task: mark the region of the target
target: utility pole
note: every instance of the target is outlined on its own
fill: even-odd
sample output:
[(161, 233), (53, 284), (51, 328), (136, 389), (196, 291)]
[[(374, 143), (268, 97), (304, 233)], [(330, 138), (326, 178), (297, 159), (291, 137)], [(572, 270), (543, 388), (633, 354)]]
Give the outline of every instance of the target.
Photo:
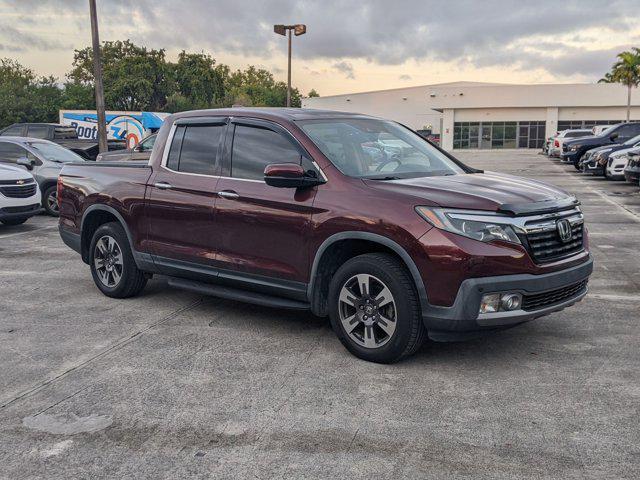
[(302, 35), (306, 33), (306, 25), (302, 24), (297, 24), (293, 25), (274, 25), (274, 32), (280, 35), (288, 36), (288, 74), (287, 89), (286, 106), (291, 107), (291, 72), (292, 50), (292, 33), (298, 36)]
[(289, 107), (291, 106), (291, 70), (292, 48), (292, 31), (290, 28), (288, 31), (288, 76), (287, 87), (286, 106)]
[(92, 40), (94, 68), (95, 95), (97, 114), (97, 121), (99, 148), (100, 153), (108, 151), (107, 142), (106, 119), (105, 110), (101, 60), (96, 4), (96, 0), (89, 0)]

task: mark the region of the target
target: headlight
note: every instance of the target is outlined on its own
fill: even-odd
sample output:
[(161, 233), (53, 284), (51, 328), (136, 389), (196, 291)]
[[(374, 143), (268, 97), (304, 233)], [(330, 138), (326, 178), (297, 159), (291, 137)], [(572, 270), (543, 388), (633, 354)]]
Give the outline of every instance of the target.
[(570, 147), (570, 151), (576, 151), (578, 150), (578, 146), (574, 146), (576, 145)]
[[(495, 222), (491, 220), (487, 220), (487, 216), (496, 215), (492, 212), (471, 212), (451, 209), (433, 208), (420, 206), (416, 208), (417, 213), (430, 223), (437, 228), (456, 234), (468, 237), (483, 242), (490, 242), (496, 240), (519, 244), (521, 243), (513, 228), (509, 225), (500, 223), (500, 217), (496, 217)], [(477, 218), (482, 215), (482, 219)]]

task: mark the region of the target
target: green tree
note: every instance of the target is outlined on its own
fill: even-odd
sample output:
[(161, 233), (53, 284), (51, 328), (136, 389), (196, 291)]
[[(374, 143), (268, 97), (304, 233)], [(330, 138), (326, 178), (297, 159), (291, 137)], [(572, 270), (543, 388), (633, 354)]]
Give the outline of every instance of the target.
[[(136, 46), (130, 40), (124, 41), (110, 41), (104, 42), (101, 48), (103, 67), (103, 77), (106, 108), (112, 110), (162, 110), (166, 103), (167, 98), (172, 92), (170, 77), (170, 68), (165, 59), (165, 51)], [(73, 68), (68, 75), (69, 82), (75, 85), (93, 86), (93, 55), (90, 47), (75, 51), (74, 55)]]
[(177, 93), (187, 101), (183, 105), (189, 105), (192, 109), (213, 107), (222, 105), (225, 97), (225, 85), (230, 71), (226, 65), (216, 65), (216, 61), (209, 55), (203, 53), (197, 54), (192, 54), (182, 51), (179, 55), (177, 63), (172, 65), (173, 75)]
[(631, 94), (632, 88), (640, 86), (640, 48), (634, 48), (630, 51), (626, 51), (622, 52), (617, 55), (618, 60), (613, 66), (610, 72), (602, 79), (606, 82), (613, 82), (622, 84), (627, 87), (627, 114), (626, 121), (630, 122), (631, 98)]
[(314, 89), (310, 90), (307, 96), (310, 98), (319, 97), (320, 97), (319, 93)]
[[(245, 106), (258, 106), (281, 107), (286, 106), (286, 97), (287, 85), (283, 82), (276, 82), (272, 73), (266, 70), (257, 68), (253, 65), (244, 70), (237, 70), (229, 75), (226, 104), (239, 104)], [(292, 88), (291, 95), (291, 105), (295, 107), (300, 107), (301, 103), (301, 96), (298, 88)]]
[(47, 122), (56, 121), (58, 117), (58, 110), (63, 94), (54, 77), (38, 77), (29, 69), (23, 66), (14, 60), (5, 58), (0, 60), (0, 111), (0, 128), (18, 122)]

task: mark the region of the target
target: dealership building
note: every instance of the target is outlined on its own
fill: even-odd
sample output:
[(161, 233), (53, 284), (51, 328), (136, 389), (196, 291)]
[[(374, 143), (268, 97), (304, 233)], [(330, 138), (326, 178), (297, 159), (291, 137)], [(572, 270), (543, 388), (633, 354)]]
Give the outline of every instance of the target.
[[(565, 129), (590, 127), (596, 125), (620, 123), (626, 119), (627, 88), (617, 84), (543, 84), (521, 85), (468, 82), (455, 82), (441, 84), (303, 99), (302, 107), (355, 112), (396, 120), (414, 129), (425, 129), (441, 135), (441, 144), (446, 150), (463, 149), (486, 149), (541, 148), (545, 138)], [(640, 120), (640, 93), (636, 88), (632, 93), (631, 120)]]

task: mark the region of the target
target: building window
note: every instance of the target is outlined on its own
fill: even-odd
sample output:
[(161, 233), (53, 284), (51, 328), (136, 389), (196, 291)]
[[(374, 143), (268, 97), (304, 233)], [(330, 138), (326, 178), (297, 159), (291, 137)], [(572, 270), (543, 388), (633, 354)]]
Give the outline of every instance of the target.
[(612, 125), (622, 123), (624, 122), (621, 120), (574, 120), (566, 121), (568, 120), (558, 121), (558, 131), (573, 129), (579, 129), (590, 128), (596, 125)]
[(496, 149), (505, 148), (509, 149), (520, 148), (541, 148), (544, 141), (546, 122), (542, 121), (522, 121), (520, 122), (455, 122), (454, 127), (454, 149), (467, 148)]

